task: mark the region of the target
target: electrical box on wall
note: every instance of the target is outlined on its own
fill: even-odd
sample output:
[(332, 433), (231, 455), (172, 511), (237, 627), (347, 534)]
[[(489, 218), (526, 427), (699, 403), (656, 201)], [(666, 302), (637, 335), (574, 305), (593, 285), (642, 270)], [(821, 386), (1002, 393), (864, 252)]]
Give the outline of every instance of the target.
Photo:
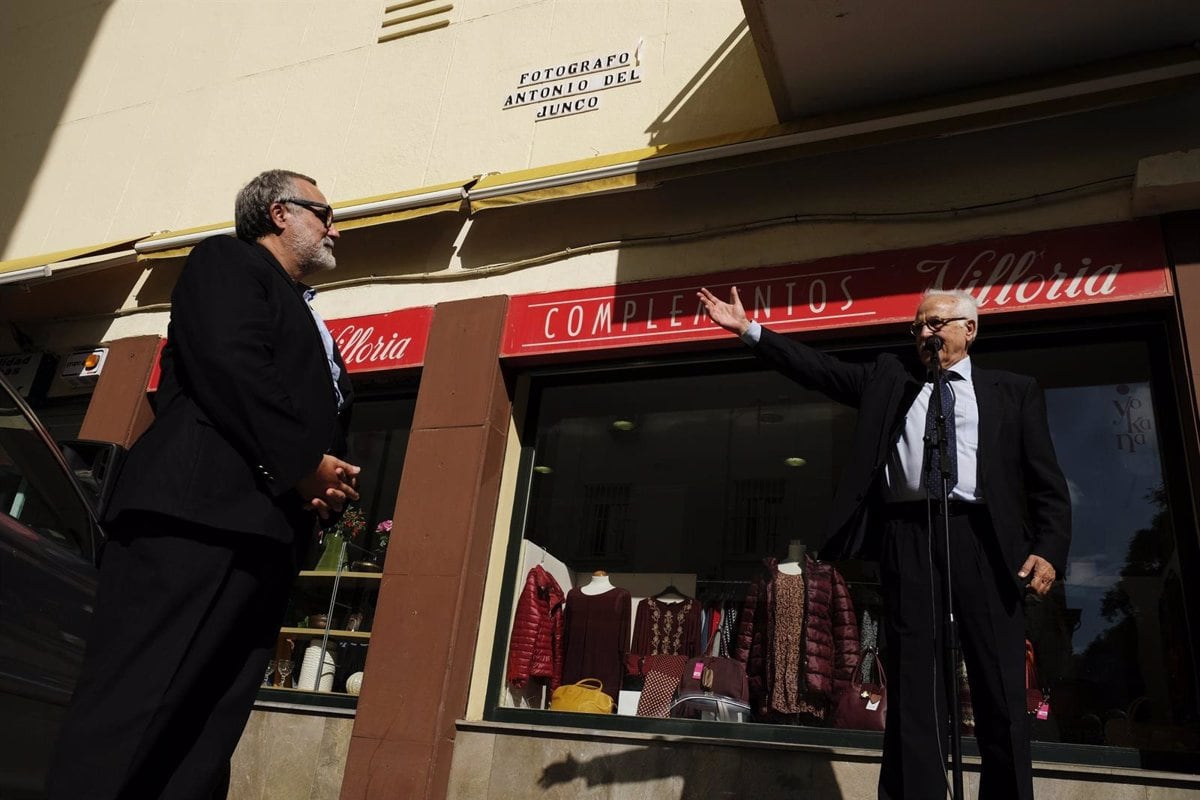
[(88, 350), (73, 351), (64, 358), (48, 394), (52, 398), (87, 393), (93, 391), (105, 364), (108, 348), (101, 347)]
[(36, 352), (0, 355), (0, 371), (17, 392), (29, 402), (36, 402), (46, 390), (55, 359), (45, 353)]

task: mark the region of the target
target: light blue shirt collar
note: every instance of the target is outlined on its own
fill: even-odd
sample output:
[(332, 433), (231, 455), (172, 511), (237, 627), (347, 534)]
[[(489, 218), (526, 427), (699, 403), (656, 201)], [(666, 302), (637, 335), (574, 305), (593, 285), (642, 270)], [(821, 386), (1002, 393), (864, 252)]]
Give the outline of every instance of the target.
[(330, 370), (337, 407), (340, 410), (345, 402), (338, 384), (340, 379), (341, 369), (337, 363), (334, 350), (335, 346), (331, 335), (323, 320), (311, 304), (317, 293), (315, 289), (301, 284), (302, 293), (317, 326), (325, 352)]

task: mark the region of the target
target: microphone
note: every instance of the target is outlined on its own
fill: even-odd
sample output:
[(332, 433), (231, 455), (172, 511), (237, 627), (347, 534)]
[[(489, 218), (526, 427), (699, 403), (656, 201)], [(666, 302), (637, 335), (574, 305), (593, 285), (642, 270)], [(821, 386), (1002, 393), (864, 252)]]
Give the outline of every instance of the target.
[(931, 336), (923, 343), (922, 348), (925, 352), (932, 354), (938, 353), (944, 347), (944, 342), (940, 336), (934, 335)]

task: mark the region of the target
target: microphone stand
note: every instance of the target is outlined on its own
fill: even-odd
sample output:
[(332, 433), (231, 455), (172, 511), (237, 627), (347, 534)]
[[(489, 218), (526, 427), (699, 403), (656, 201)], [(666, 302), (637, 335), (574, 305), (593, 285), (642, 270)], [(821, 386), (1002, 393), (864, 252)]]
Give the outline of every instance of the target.
[[(934, 404), (936, 419), (935, 432), (940, 461), (942, 527), (945, 549), (945, 561), (943, 569), (943, 590), (945, 609), (943, 629), (947, 647), (947, 680), (950, 690), (950, 745), (952, 776), (952, 800), (964, 800), (961, 722), (961, 698), (958, 689), (958, 665), (961, 657), (956, 618), (954, 612), (950, 553), (951, 543), (949, 513), (950, 467), (946, 427), (948, 423), (943, 405), (940, 384), (943, 371), (940, 362), (940, 351), (943, 343), (939, 337), (933, 337), (925, 344), (930, 354), (931, 374), (934, 382), (931, 400)], [(929, 538), (932, 545), (932, 530)]]

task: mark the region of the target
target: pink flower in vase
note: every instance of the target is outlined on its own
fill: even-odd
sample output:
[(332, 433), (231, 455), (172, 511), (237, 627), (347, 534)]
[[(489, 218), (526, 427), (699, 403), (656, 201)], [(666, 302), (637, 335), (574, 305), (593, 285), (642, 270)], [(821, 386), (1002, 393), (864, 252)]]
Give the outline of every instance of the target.
[(375, 551), (375, 556), (381, 563), (386, 552), (393, 528), (393, 520), (387, 519), (379, 522), (375, 529), (376, 540)]

